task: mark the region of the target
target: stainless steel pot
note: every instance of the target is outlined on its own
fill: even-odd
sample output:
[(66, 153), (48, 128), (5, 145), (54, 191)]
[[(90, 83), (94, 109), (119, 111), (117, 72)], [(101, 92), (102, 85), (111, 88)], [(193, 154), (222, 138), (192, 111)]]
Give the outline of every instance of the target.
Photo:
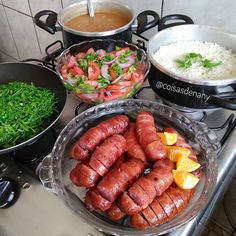
[(161, 46), (180, 41), (191, 41), (196, 40), (216, 43), (228, 49), (231, 49), (233, 53), (236, 53), (236, 35), (225, 31), (219, 28), (203, 25), (192, 25), (183, 25), (171, 27), (163, 30), (154, 35), (149, 41), (147, 47), (147, 52), (152, 65), (149, 76), (149, 82), (153, 90), (164, 99), (172, 103), (186, 108), (203, 109), (211, 109), (221, 107), (228, 109), (236, 110), (236, 102), (230, 99), (236, 98), (236, 79), (235, 77), (227, 79), (215, 80), (191, 80), (187, 78), (179, 76), (169, 71), (158, 63), (154, 58), (153, 53), (157, 51)]
[[(41, 11), (37, 13), (34, 17), (34, 21), (36, 25), (50, 33), (53, 34), (57, 31), (62, 31), (63, 36), (63, 40), (66, 48), (74, 44), (79, 43), (83, 41), (100, 38), (102, 39), (106, 38), (119, 39), (129, 42), (131, 42), (132, 38), (132, 32), (135, 31), (139, 34), (153, 27), (157, 26), (159, 18), (159, 16), (156, 12), (152, 11), (145, 11), (140, 13), (137, 18), (138, 22), (136, 26), (135, 24), (134, 26), (135, 16), (133, 9), (127, 5), (115, 1), (105, 0), (93, 0), (94, 9), (95, 13), (101, 11), (110, 11), (117, 12), (128, 17), (129, 21), (127, 24), (119, 28), (113, 30), (101, 32), (92, 32), (80, 31), (67, 27), (66, 24), (67, 22), (77, 16), (81, 15), (88, 14), (87, 1), (82, 1), (78, 3), (73, 4), (61, 10), (58, 14), (52, 11), (48, 10)], [(40, 18), (46, 16), (48, 17), (44, 23)], [(153, 20), (148, 20), (149, 15), (153, 17)], [(57, 28), (56, 23), (60, 24)]]

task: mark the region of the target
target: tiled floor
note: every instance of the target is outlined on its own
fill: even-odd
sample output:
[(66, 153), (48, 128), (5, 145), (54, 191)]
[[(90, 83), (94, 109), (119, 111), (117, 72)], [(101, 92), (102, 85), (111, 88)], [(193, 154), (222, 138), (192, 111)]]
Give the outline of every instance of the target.
[(207, 225), (202, 234), (202, 236), (236, 236), (236, 174), (235, 174), (225, 195), (224, 196), (223, 200), (219, 203), (209, 221)]

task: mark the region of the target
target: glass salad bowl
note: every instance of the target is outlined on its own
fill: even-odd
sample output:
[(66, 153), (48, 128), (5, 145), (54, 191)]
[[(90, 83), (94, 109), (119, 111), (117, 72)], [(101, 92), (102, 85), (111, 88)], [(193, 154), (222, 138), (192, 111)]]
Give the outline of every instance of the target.
[(94, 104), (120, 99), (124, 99), (132, 97), (141, 87), (148, 75), (150, 68), (150, 63), (144, 50), (139, 48), (135, 45), (121, 40), (105, 39), (95, 39), (97, 40), (86, 41), (73, 45), (64, 51), (58, 58), (56, 69), (62, 80), (66, 88), (83, 101), (87, 103)]
[[(182, 114), (173, 109), (155, 102), (137, 99), (125, 99), (127, 100), (112, 101), (97, 105), (83, 112), (70, 121), (60, 134), (51, 153), (44, 158), (39, 169), (40, 180), (47, 189), (53, 192), (73, 211), (83, 220), (100, 231), (113, 235), (157, 235), (166, 233), (174, 230), (189, 221), (204, 209), (208, 203), (211, 197), (215, 187), (217, 176), (217, 152), (220, 147), (219, 142), (215, 133), (203, 124), (190, 120)], [(109, 117), (119, 114), (126, 114), (132, 120), (136, 119), (137, 114), (142, 110), (151, 111), (159, 128), (172, 127), (180, 133), (192, 147), (197, 154), (198, 160), (202, 167), (202, 177), (197, 185), (196, 190), (191, 200), (185, 210), (170, 221), (160, 225), (142, 230), (134, 229), (127, 221), (117, 222), (109, 220), (105, 215), (94, 212), (90, 212), (84, 205), (84, 196), (87, 190), (82, 187), (76, 187), (70, 180), (69, 175), (76, 162), (71, 156), (71, 148), (78, 138), (87, 130), (99, 122)]]

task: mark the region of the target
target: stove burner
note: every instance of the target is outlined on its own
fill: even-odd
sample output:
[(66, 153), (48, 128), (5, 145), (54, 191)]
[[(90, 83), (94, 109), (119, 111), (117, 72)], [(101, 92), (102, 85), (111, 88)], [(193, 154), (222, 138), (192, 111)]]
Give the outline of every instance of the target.
[(20, 194), (20, 188), (17, 182), (16, 183), (13, 179), (6, 177), (1, 177), (0, 180), (0, 208), (6, 208), (12, 206), (17, 200)]

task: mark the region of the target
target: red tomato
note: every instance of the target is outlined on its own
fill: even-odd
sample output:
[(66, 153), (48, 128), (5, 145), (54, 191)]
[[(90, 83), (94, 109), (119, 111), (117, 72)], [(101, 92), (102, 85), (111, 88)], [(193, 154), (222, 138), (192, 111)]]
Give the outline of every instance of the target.
[(88, 49), (86, 53), (87, 54), (92, 53), (96, 52), (95, 51), (92, 47)]
[(101, 74), (101, 71), (99, 66), (96, 62), (92, 62), (92, 61), (88, 63), (88, 79), (95, 80), (97, 80), (99, 75)]
[(67, 78), (68, 72), (67, 74), (67, 69), (66, 65), (63, 65), (61, 68), (61, 73), (64, 80), (67, 80)]
[(76, 59), (78, 60), (85, 56), (87, 54), (84, 52), (78, 52), (80, 53), (76, 54)]
[(116, 56), (118, 56), (122, 54), (124, 52), (128, 50), (130, 50), (130, 48), (129, 47), (126, 47), (122, 48), (118, 50), (116, 50)]
[(131, 82), (132, 80), (135, 84), (136, 83), (143, 79), (143, 74), (139, 73), (139, 71), (138, 73), (136, 69), (136, 72), (132, 73), (131, 78)]
[(120, 92), (111, 92), (110, 95), (108, 95), (104, 97), (104, 101), (109, 101), (117, 99), (123, 96), (124, 96), (124, 94)]
[(76, 58), (74, 56), (70, 56), (70, 57), (68, 61), (67, 66), (68, 68), (72, 68), (74, 66), (76, 62)]
[(111, 91), (113, 93), (112, 91), (114, 91), (114, 93), (120, 93), (124, 94), (129, 92), (131, 89), (130, 87), (126, 88), (124, 86), (116, 84), (112, 84), (114, 85), (110, 85), (106, 87), (106, 90)]
[(77, 74), (75, 70), (73, 69), (75, 68), (70, 68), (69, 70), (69, 74), (70, 73), (74, 76), (78, 75)]
[(98, 86), (98, 82), (94, 80), (86, 80), (85, 83), (93, 87), (94, 87)]
[(77, 75), (85, 75), (84, 71), (79, 67), (78, 66), (74, 66), (74, 68), (73, 68)]
[(110, 65), (109, 69), (108, 69), (112, 80), (114, 80), (118, 77), (117, 76), (115, 72), (111, 66)]

